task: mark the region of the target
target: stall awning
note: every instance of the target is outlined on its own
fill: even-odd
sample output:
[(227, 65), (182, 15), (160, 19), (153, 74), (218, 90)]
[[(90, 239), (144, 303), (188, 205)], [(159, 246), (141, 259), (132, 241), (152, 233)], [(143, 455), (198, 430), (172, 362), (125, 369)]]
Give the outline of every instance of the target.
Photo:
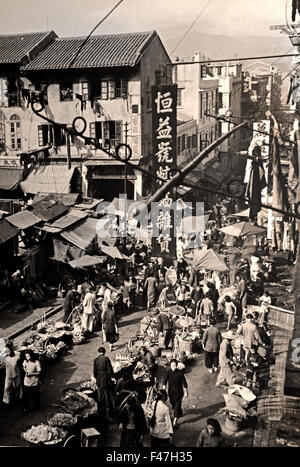
[(83, 250), (87, 249), (91, 243), (97, 236), (97, 227), (99, 227), (99, 219), (88, 218), (79, 225), (74, 227), (67, 231), (61, 232), (59, 235), (69, 242)]
[(4, 219), (5, 220), (0, 221), (0, 245), (4, 244), (6, 242), (12, 238), (18, 235), (18, 229), (17, 229), (12, 225)]
[(101, 264), (106, 260), (106, 256), (95, 256), (85, 255), (74, 260), (70, 261), (69, 265), (74, 268), (84, 268)]
[(50, 196), (48, 196), (33, 204), (32, 203), (31, 209), (34, 214), (42, 220), (48, 222), (55, 219), (64, 214), (69, 210), (62, 202), (58, 201)]
[[(79, 193), (57, 193), (55, 194), (51, 194), (52, 197), (60, 201), (66, 206), (74, 206), (76, 203), (79, 197)], [(44, 194), (42, 195), (35, 195), (34, 200), (34, 202), (38, 202), (46, 196), (48, 195)]]
[(3, 190), (12, 190), (16, 189), (23, 178), (23, 168), (5, 168), (1, 167), (0, 170), (0, 189)]
[(41, 222), (41, 219), (34, 215), (31, 211), (27, 210), (25, 210), (17, 213), (6, 218), (7, 221), (14, 226), (22, 230), (26, 230), (25, 229), (33, 226)]
[(207, 250), (194, 250), (186, 254), (185, 255), (186, 259), (192, 259), (194, 268), (197, 271), (202, 269), (212, 271), (225, 272), (229, 270), (225, 263), (224, 257), (218, 254), (211, 249)]
[(70, 193), (71, 189), (71, 180), (74, 173), (75, 167), (68, 169), (68, 165), (49, 165), (40, 167), (32, 171), (24, 182), (21, 182), (21, 187), (24, 193), (36, 194), (45, 193)]
[(118, 248), (114, 246), (106, 246), (102, 244), (101, 243), (100, 247), (103, 253), (113, 258), (114, 259), (118, 259), (129, 260), (130, 258), (124, 254), (120, 252)]

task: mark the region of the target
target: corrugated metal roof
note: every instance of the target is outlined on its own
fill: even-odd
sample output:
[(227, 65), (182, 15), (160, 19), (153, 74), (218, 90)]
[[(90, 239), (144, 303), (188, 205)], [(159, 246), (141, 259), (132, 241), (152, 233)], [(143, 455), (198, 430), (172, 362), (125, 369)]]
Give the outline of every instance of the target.
[[(96, 36), (92, 36), (84, 46), (71, 68), (97, 68), (108, 67), (133, 66), (137, 64), (141, 57), (143, 51), (150, 41), (157, 37), (155, 30), (150, 32), (146, 32), (122, 34), (116, 34)], [(68, 37), (66, 38), (58, 38), (48, 47), (27, 65), (22, 69), (26, 70), (39, 70), (62, 69), (68, 68), (73, 59), (87, 37)]]
[(79, 222), (88, 217), (88, 213), (78, 210), (74, 209), (65, 215), (47, 225), (46, 225), (42, 228), (45, 229), (45, 227), (49, 227), (58, 231), (64, 230), (65, 229)]
[(68, 209), (64, 204), (48, 196), (36, 203), (33, 203), (31, 207), (33, 213), (43, 221), (50, 221), (66, 213)]
[(55, 165), (51, 164), (46, 166), (41, 166), (31, 172), (25, 181), (21, 183), (21, 187), (24, 193), (32, 193), (30, 194), (39, 193), (70, 193), (70, 184), (74, 173), (75, 167), (68, 169), (68, 165)]
[(40, 218), (34, 215), (34, 213), (28, 210), (24, 210), (6, 218), (6, 220), (16, 227), (22, 230), (27, 229), (25, 228), (31, 227), (41, 222)]
[(17, 229), (4, 219), (5, 220), (0, 221), (0, 244), (2, 244), (14, 237), (18, 234), (18, 229)]
[[(79, 196), (79, 193), (54, 193), (56, 194), (51, 194), (52, 197), (60, 201), (66, 206), (74, 206)], [(49, 193), (47, 194), (39, 195), (35, 195), (34, 200), (34, 202), (38, 202), (46, 196), (50, 194)]]
[(5, 168), (1, 167), (0, 170), (0, 189), (5, 190), (13, 190), (17, 188), (20, 182), (23, 178), (23, 173), (24, 169), (22, 168)]
[(7, 34), (0, 34), (0, 64), (6, 64), (21, 63), (24, 58), (47, 37), (54, 34), (53, 32), (38, 32), (34, 33)]

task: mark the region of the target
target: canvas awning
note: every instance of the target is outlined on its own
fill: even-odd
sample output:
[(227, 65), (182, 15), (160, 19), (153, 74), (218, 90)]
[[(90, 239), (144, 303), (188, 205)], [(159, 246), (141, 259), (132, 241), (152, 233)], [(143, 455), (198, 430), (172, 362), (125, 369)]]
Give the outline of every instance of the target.
[(114, 246), (106, 246), (102, 244), (100, 246), (102, 252), (111, 257), (114, 259), (129, 260), (130, 260), (130, 258), (124, 254), (120, 252), (118, 248)]
[(212, 249), (205, 250), (194, 250), (190, 252), (183, 255), (188, 259), (188, 258), (192, 259), (192, 264), (196, 271), (203, 269), (206, 270), (212, 271), (225, 272), (229, 270), (225, 263), (223, 256), (218, 254)]
[(4, 244), (6, 242), (12, 238), (18, 235), (18, 229), (16, 228), (4, 219), (5, 220), (0, 221), (0, 245)]
[(21, 187), (24, 193), (36, 194), (47, 193), (70, 193), (71, 189), (71, 180), (74, 173), (75, 167), (68, 169), (68, 165), (49, 165), (45, 166), (41, 166), (31, 172), (25, 181), (21, 183)]
[(70, 261), (69, 265), (74, 268), (84, 268), (101, 264), (106, 260), (106, 256), (95, 256), (85, 255), (74, 260)]
[(3, 190), (14, 190), (16, 189), (23, 178), (23, 168), (11, 168), (1, 167), (0, 170), (0, 189)]
[(7, 221), (14, 226), (22, 230), (26, 230), (25, 229), (33, 226), (41, 222), (41, 219), (37, 217), (34, 213), (28, 210), (24, 210), (17, 213), (6, 218)]
[(83, 253), (81, 249), (77, 247), (64, 242), (61, 240), (57, 238), (53, 238), (53, 242), (54, 252), (53, 257), (49, 259), (52, 259), (61, 262), (68, 263), (74, 259), (79, 258)]
[(69, 242), (85, 251), (91, 243), (97, 236), (97, 230), (99, 219), (87, 218), (81, 224), (74, 227), (69, 230), (64, 231), (60, 233), (60, 236)]

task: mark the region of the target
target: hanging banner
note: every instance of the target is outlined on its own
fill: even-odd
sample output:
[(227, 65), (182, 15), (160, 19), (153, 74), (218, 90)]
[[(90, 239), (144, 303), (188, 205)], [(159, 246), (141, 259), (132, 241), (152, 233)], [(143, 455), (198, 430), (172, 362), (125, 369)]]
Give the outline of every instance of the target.
[[(170, 179), (174, 174), (174, 170), (177, 163), (176, 158), (177, 152), (176, 148), (177, 138), (177, 84), (171, 84), (169, 85), (157, 85), (152, 87), (152, 136), (153, 158), (153, 171), (158, 177), (153, 184), (153, 193)], [(158, 206), (150, 208), (155, 215), (152, 215), (153, 230), (152, 247), (153, 256), (168, 258), (176, 258), (176, 241), (174, 227), (174, 211), (171, 206), (175, 200), (175, 194), (173, 189), (163, 199), (158, 202)]]

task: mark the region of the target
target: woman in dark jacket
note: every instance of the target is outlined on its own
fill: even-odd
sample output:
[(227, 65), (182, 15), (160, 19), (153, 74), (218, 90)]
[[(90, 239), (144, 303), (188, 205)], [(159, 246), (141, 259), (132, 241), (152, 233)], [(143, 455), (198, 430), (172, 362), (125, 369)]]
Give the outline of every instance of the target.
[(131, 393), (125, 401), (121, 405), (119, 416), (120, 424), (120, 430), (122, 431), (120, 447), (140, 447), (142, 444), (142, 438), (146, 431), (146, 421), (143, 409), (139, 403), (136, 393)]
[(175, 427), (177, 423), (178, 418), (183, 415), (181, 405), (185, 390), (186, 397), (188, 397), (188, 388), (186, 380), (184, 375), (177, 367), (177, 359), (172, 359), (170, 363), (170, 369), (167, 374), (164, 384), (164, 390), (167, 383), (168, 383), (168, 393), (171, 404), (174, 411), (174, 415), (173, 426)]
[(220, 424), (217, 420), (212, 418), (207, 418), (207, 427), (202, 430), (197, 441), (196, 447), (224, 447), (226, 446), (224, 438), (221, 433), (222, 432)]

